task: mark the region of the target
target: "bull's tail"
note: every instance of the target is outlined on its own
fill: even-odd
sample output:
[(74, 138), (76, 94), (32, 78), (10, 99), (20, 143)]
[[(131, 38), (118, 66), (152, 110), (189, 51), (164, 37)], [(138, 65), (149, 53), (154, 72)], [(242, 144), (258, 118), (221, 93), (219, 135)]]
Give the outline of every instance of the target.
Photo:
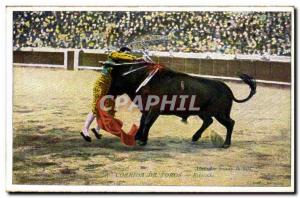
[(248, 101), (254, 94), (255, 96), (256, 90), (256, 80), (252, 77), (246, 74), (242, 74), (239, 76), (248, 86), (249, 84), (249, 86), (251, 90), (248, 96), (244, 99), (238, 100), (240, 99), (236, 99), (234, 95), (232, 93), (232, 98), (235, 102), (240, 103), (242, 103)]

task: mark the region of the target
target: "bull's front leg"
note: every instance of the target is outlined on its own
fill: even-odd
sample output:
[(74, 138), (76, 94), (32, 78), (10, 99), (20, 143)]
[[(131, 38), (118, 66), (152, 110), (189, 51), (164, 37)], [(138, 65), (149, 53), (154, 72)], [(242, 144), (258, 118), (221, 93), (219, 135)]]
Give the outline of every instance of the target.
[(140, 121), (140, 125), (138, 131), (135, 136), (135, 140), (141, 140), (143, 136), (143, 131), (142, 133), (144, 125), (147, 114), (147, 112), (144, 112), (141, 117)]
[(146, 145), (147, 143), (149, 132), (149, 131), (151, 127), (158, 117), (159, 115), (159, 111), (153, 108), (151, 108), (147, 114), (145, 116), (144, 121), (142, 127), (141, 126), (138, 132), (139, 133), (140, 131), (140, 134), (136, 134), (141, 138), (137, 138), (137, 136), (136, 137), (137, 143), (142, 146)]

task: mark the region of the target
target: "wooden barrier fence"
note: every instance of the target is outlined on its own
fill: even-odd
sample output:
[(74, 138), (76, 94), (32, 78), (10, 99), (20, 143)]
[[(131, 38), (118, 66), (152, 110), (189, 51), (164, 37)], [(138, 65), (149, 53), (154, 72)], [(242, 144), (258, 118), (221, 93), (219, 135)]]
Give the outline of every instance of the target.
[[(247, 59), (217, 59), (211, 58), (179, 57), (155, 55), (156, 56), (152, 56), (153, 60), (159, 63), (167, 66), (177, 71), (189, 73), (197, 75), (217, 76), (228, 77), (236, 77), (240, 73), (246, 73), (260, 80), (284, 82), (291, 83), (291, 61), (267, 61)], [(97, 52), (91, 51), (86, 52), (78, 50), (60, 49), (61, 50), (27, 51), (14, 51), (13, 56), (13, 63), (16, 65), (34, 66), (45, 65), (63, 67), (70, 70), (85, 69), (99, 69), (99, 61), (105, 61), (107, 57), (104, 51)]]

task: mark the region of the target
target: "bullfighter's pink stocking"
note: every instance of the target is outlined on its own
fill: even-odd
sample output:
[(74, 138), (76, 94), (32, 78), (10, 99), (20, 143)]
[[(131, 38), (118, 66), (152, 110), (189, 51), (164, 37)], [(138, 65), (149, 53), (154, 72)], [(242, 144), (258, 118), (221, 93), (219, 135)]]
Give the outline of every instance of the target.
[(84, 134), (84, 135), (88, 136), (89, 134), (89, 130), (90, 126), (93, 121), (95, 117), (91, 111), (87, 116), (84, 126), (84, 129), (83, 127), (82, 131)]

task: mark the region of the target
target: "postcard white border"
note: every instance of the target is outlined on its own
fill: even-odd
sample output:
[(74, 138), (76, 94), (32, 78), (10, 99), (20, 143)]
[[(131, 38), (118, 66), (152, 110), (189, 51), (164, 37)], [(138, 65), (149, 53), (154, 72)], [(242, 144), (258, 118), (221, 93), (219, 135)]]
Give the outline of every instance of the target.
[[(239, 7), (227, 6), (202, 6), (204, 7), (196, 6), (129, 6), (105, 6), (99, 7), (91, 5), (87, 6), (35, 6), (31, 6), (27, 4), (26, 6), (15, 6), (14, 4), (7, 3), (6, 12), (6, 79), (6, 190), (12, 192), (293, 192), (295, 188), (294, 173), (295, 168), (294, 165), (294, 147), (295, 149), (294, 140), (294, 121), (294, 96), (295, 84), (294, 74), (295, 70), (294, 59), (294, 35), (295, 29), (294, 16), (294, 7), (288, 6), (243, 6)], [(101, 185), (93, 186), (77, 185), (79, 186), (55, 185), (20, 185), (12, 184), (12, 142), (13, 138), (12, 113), (12, 103), (13, 71), (12, 62), (13, 53), (12, 38), (12, 12), (18, 10), (18, 11), (45, 10), (57, 11), (70, 10), (75, 10), (81, 11), (83, 10), (92, 11), (174, 11), (254, 11), (266, 11), (291, 12), (292, 16), (292, 36), (291, 40), (292, 44), (291, 65), (292, 69), (291, 88), (291, 187), (234, 187), (188, 186), (105, 186)]]

